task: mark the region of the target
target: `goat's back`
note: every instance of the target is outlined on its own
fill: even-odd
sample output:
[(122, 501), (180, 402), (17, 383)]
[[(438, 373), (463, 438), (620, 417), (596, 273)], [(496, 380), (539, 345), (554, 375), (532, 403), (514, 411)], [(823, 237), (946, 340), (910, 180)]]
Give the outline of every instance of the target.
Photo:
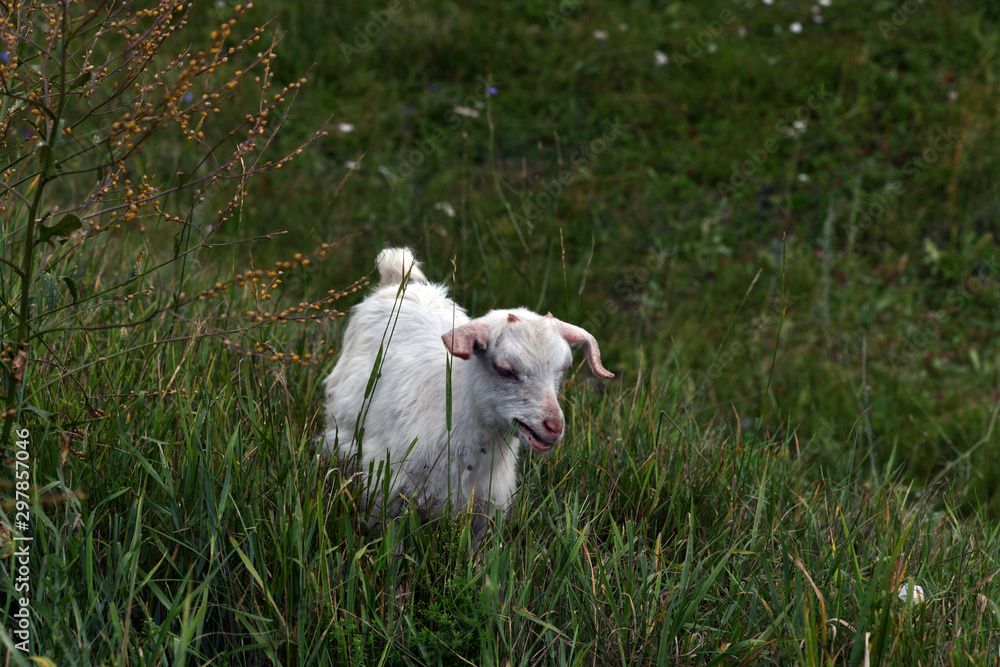
[[(443, 425), (429, 422), (430, 418), (442, 411), (428, 409), (444, 400), (447, 353), (441, 335), (469, 321), (466, 312), (451, 299), (445, 286), (426, 282), (415, 282), (411, 272), (409, 282), (401, 292), (399, 284), (380, 287), (354, 309), (337, 364), (325, 381), (326, 397), (326, 450), (331, 451), (339, 441), (341, 458), (348, 459), (356, 453), (351, 445), (358, 417), (365, 405), (365, 392), (382, 349), (382, 360), (378, 379), (368, 407), (369, 415), (365, 422), (365, 440), (394, 451), (408, 446), (414, 436), (429, 436), (443, 430)], [(408, 436), (398, 432), (399, 426), (407, 423), (413, 428)]]

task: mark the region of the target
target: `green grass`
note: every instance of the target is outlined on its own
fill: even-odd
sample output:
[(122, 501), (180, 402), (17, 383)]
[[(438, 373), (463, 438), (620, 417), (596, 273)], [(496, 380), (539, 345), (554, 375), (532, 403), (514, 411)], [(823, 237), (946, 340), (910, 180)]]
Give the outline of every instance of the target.
[[(39, 568), (32, 580), (35, 635), (60, 664), (133, 660), (234, 664), (432, 664), (550, 662), (613, 664), (697, 662), (796, 662), (881, 660), (987, 664), (1000, 638), (1000, 619), (996, 617), (998, 527), (981, 516), (961, 517), (949, 501), (948, 489), (913, 489), (889, 466), (875, 483), (861, 481), (860, 447), (834, 480), (797, 455), (796, 443), (694, 422), (682, 409), (684, 390), (646, 378), (603, 392), (580, 375), (567, 386), (566, 409), (573, 437), (550, 458), (526, 458), (518, 501), (500, 531), (472, 558), (466, 526), (450, 520), (421, 525), (405, 519), (376, 540), (366, 535), (357, 505), (357, 483), (317, 462), (309, 430), (293, 426), (303, 405), (319, 405), (320, 387), (310, 370), (290, 373), (288, 390), (258, 367), (234, 373), (237, 362), (219, 363), (208, 347), (183, 363), (217, 367), (202, 383), (191, 377), (183, 384), (216, 394), (216, 401), (180, 400), (173, 407), (127, 399), (107, 417), (118, 421), (115, 441), (88, 444), (83, 474), (63, 465), (51, 485), (55, 490), (85, 486), (87, 496), (37, 506), (34, 515)], [(930, 599), (923, 605), (907, 605), (895, 598), (902, 583), (920, 584)], [(37, 442), (55, 439), (38, 431)]]
[[(1000, 392), (998, 210), (997, 11), (989, 2), (925, 3), (891, 31), (894, 4), (834, 0), (816, 25), (806, 4), (715, 2), (575, 4), (558, 20), (559, 3), (406, 3), (348, 63), (341, 46), (387, 5), (282, 3), (250, 12), (286, 31), (274, 69), (279, 85), (310, 71), (275, 144), (275, 154), (308, 138), (330, 117), (330, 136), (253, 185), (219, 238), (228, 242), (286, 230), (270, 240), (210, 248), (146, 279), (131, 301), (103, 299), (33, 345), (17, 424), (31, 433), (31, 626), (33, 651), (59, 664), (939, 664), (996, 665), (1000, 659), (1000, 471), (995, 430)], [(618, 379), (598, 385), (581, 369), (564, 386), (567, 438), (550, 457), (522, 456), (518, 498), (500, 529), (475, 551), (462, 519), (420, 523), (406, 516), (377, 537), (364, 530), (359, 481), (315, 458), (325, 377), (344, 322), (248, 323), (245, 312), (312, 301), (369, 273), (376, 252), (389, 243), (412, 245), (432, 278), (452, 283), (458, 300), (477, 315), (493, 307), (525, 305), (589, 327)], [(175, 229), (161, 220), (102, 236), (68, 272), (83, 295), (121, 282), (143, 250), (147, 262), (172, 256)], [(202, 302), (165, 305), (298, 252), (314, 261), (287, 269), (269, 305), (233, 283)], [(12, 665), (29, 663), (12, 645), (18, 565), (7, 532), (0, 532), (0, 586), (7, 592), (0, 635)], [(129, 169), (173, 174), (191, 156), (166, 140)], [(719, 193), (740, 163), (763, 148), (772, 154), (740, 187)], [(725, 21), (712, 53), (677, 57), (715, 20)], [(34, 304), (70, 304), (68, 286), (38, 281)], [(786, 130), (815, 90), (827, 91), (794, 138)], [(206, 2), (195, 7), (194, 29), (220, 21), (224, 10)], [(4, 257), (16, 257), (19, 220), (4, 217)], [(2, 483), (4, 526), (13, 521), (13, 465)], [(926, 604), (907, 604), (896, 596), (910, 582), (924, 588)], [(622, 126), (600, 149), (585, 150), (608, 123)], [(566, 169), (572, 178), (547, 205), (542, 196)], [(239, 89), (233, 103), (252, 105), (257, 91)], [(477, 109), (479, 118), (453, 115), (456, 104)], [(231, 194), (211, 191), (206, 212)], [(106, 327), (155, 315), (141, 327)], [(15, 313), (1, 314), (5, 343)], [(212, 216), (200, 211), (191, 221), (203, 229)], [(321, 256), (311, 249), (346, 238)], [(65, 207), (75, 191), (51, 195)], [(655, 50), (672, 60), (657, 68)], [(51, 328), (64, 314), (39, 319)]]
[[(966, 505), (994, 504), (1000, 473), (990, 454), (997, 390), (998, 163), (990, 109), (995, 106), (996, 12), (989, 3), (923, 4), (896, 28), (891, 3), (835, 2), (816, 25), (806, 4), (718, 2), (594, 6), (570, 3), (566, 21), (550, 20), (559, 3), (458, 6), (447, 3), (407, 4), (359, 54), (341, 54), (381, 5), (360, 3), (349, 9), (287, 9), (279, 19), (296, 38), (283, 45), (283, 68), (313, 61), (314, 88), (299, 100), (303, 135), (319, 115), (356, 125), (352, 134), (333, 133), (310, 170), (287, 175), (286, 189), (300, 195), (292, 213), (275, 193), (256, 193), (247, 206), (261, 219), (321, 221), (321, 237), (364, 231), (348, 261), (320, 270), (318, 278), (335, 284), (370, 269), (370, 257), (386, 244), (412, 244), (437, 276), (451, 275), (455, 256), (458, 296), (476, 312), (514, 302), (549, 310), (595, 328), (621, 369), (635, 370), (641, 352), (658, 369), (692, 377), (706, 391), (692, 408), (705, 418), (734, 404), (744, 414), (827, 437), (810, 453), (827, 462), (837, 458), (859, 417), (880, 461), (898, 449), (922, 484), (961, 466), (972, 474), (962, 491)], [(623, 124), (624, 131), (576, 173), (571, 156), (601, 134), (605, 121)], [(690, 43), (729, 10), (715, 50), (685, 62)], [(719, 195), (738, 167), (767, 146), (775, 149), (743, 186)], [(551, 205), (528, 217), (541, 194), (568, 168), (574, 178)], [(315, 227), (289, 223), (290, 242), (309, 243)], [(785, 133), (807, 104), (805, 131), (793, 139)], [(455, 117), (452, 108), (479, 102), (479, 119)], [(739, 313), (736, 307), (759, 270), (762, 274)], [(458, 215), (451, 219), (433, 205), (449, 201)], [(342, 185), (347, 159), (361, 164)], [(657, 49), (672, 59), (665, 67), (654, 66)], [(484, 96), (482, 80), (493, 81), (498, 94)], [(599, 29), (609, 33), (603, 46), (592, 34)], [(802, 35), (788, 30), (794, 20), (803, 23)], [(775, 314), (788, 307), (780, 332)]]

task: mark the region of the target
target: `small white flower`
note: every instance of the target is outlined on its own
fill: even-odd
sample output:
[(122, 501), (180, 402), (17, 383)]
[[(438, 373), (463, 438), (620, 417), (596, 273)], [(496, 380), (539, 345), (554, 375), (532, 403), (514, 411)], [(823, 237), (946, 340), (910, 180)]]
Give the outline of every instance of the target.
[(347, 134), (353, 132), (355, 128), (354, 124), (344, 122), (340, 122), (337, 127), (338, 131), (343, 134)]
[(476, 110), (468, 107), (462, 106), (457, 106), (454, 108), (454, 112), (459, 115), (468, 117), (473, 118), (478, 118), (480, 113)]
[(811, 178), (807, 175), (809, 174), (801, 173), (797, 176), (797, 181), (804, 183), (808, 182)]
[[(922, 587), (918, 585), (914, 585), (912, 589), (912, 597), (913, 601), (919, 604), (922, 604), (926, 602), (926, 598)], [(897, 598), (905, 602), (910, 596), (910, 590), (907, 584), (903, 584), (900, 588)]]
[(796, 120), (791, 123), (791, 126), (783, 129), (784, 133), (791, 138), (796, 138), (802, 135), (807, 128), (807, 122), (803, 120)]
[(766, 5), (771, 5), (773, 4), (773, 0), (763, 0), (763, 4)]
[(607, 39), (608, 35), (607, 31), (598, 29), (593, 32), (593, 37), (598, 40), (603, 41)]
[(388, 177), (392, 175), (388, 167), (383, 165), (379, 165), (376, 169), (379, 173), (386, 177)]
[(746, 26), (742, 25), (740, 25), (737, 30), (737, 33), (738, 37), (742, 39), (746, 37), (747, 31)]
[(669, 64), (669, 57), (664, 53), (658, 50), (654, 52), (654, 60), (655, 66), (659, 67)]
[(628, 24), (623, 22), (618, 24), (617, 28), (618, 28), (619, 32), (627, 32), (629, 28)]
[(350, 170), (354, 170), (358, 166), (356, 162), (351, 160), (348, 160), (344, 162), (344, 167)]
[(957, 100), (959, 96), (959, 94), (957, 90), (952, 89), (948, 92), (947, 96), (949, 101), (953, 102)]
[(824, 20), (822, 15), (817, 13), (812, 16), (812, 18), (813, 22), (819, 24), (823, 23), (823, 19)]
[(475, 100), (474, 105), (475, 108), (480, 110), (485, 108), (485, 104), (486, 103), (481, 100)]
[(832, 0), (818, 0), (819, 4), (820, 5), (824, 7), (828, 7), (832, 5)]
[(706, 48), (707, 52), (710, 53), (714, 53), (717, 49), (717, 45), (714, 43), (710, 43)]
[(433, 207), (436, 210), (442, 211), (447, 217), (451, 218), (455, 217), (455, 210), (449, 202), (442, 201), (434, 204)]
[(798, 34), (802, 32), (802, 24), (799, 22), (794, 22), (789, 26), (789, 30), (794, 34)]

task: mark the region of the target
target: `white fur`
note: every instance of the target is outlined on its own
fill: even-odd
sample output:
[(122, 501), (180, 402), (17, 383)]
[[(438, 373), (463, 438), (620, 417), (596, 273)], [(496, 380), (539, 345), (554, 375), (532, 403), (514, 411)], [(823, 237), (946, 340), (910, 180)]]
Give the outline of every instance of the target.
[[(361, 472), (389, 470), (389, 514), (398, 514), (404, 502), (415, 502), (426, 515), (440, 514), (449, 499), (455, 509), (471, 509), (479, 514), (477, 533), (483, 528), (494, 507), (507, 508), (516, 488), (517, 440), (530, 449), (545, 451), (562, 439), (565, 421), (557, 399), (562, 376), (573, 360), (569, 343), (586, 342), (590, 364), (600, 376), (612, 376), (601, 366), (596, 341), (583, 330), (522, 308), (493, 311), (473, 321), (449, 296), (445, 286), (428, 282), (409, 249), (386, 249), (376, 259), (383, 280), (377, 289), (354, 309), (338, 363), (325, 381), (326, 451), (338, 448), (341, 460), (355, 462)], [(369, 486), (368, 500), (374, 503), (374, 517), (382, 514), (383, 478), (377, 477)], [(452, 427), (449, 432), (446, 416), (448, 362), (451, 358)], [(382, 363), (370, 398), (364, 398), (381, 347)], [(516, 378), (505, 377), (497, 367), (516, 374)], [(408, 284), (399, 287), (408, 274)]]

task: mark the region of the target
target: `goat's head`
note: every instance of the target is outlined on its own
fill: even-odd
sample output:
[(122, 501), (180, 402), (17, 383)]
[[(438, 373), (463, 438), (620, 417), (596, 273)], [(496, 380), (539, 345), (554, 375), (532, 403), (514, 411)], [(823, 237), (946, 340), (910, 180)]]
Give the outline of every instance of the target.
[(593, 336), (582, 328), (559, 321), (549, 313), (544, 317), (523, 308), (506, 311), (493, 311), (443, 335), (444, 344), (453, 355), (476, 364), (471, 399), (476, 402), (479, 414), (488, 419), (492, 427), (503, 432), (515, 430), (524, 447), (536, 452), (547, 452), (564, 436), (564, 417), (558, 402), (558, 391), (564, 375), (572, 362), (571, 344), (585, 344), (588, 362), (595, 374), (603, 378), (615, 377), (601, 365), (599, 346)]

